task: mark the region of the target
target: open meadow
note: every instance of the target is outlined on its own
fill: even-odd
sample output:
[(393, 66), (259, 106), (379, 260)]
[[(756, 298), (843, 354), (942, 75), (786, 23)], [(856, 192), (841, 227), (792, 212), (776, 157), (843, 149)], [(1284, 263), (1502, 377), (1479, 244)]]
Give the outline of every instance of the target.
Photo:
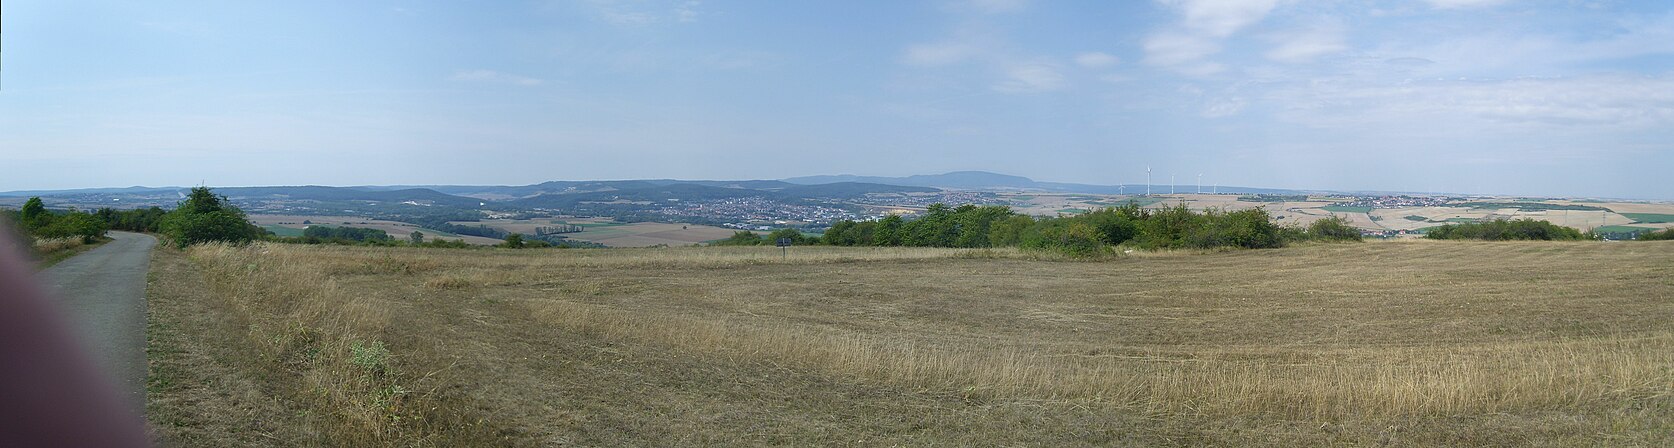
[(251, 222), (283, 237), (301, 236), (303, 231), (310, 225), (319, 225), (337, 227), (350, 227), (383, 230), (395, 239), (406, 239), (410, 233), (417, 231), (423, 234), (426, 239), (433, 241), (438, 239), (461, 240), (469, 244), (480, 245), (491, 245), (503, 242), (502, 240), (469, 235), (461, 235), (420, 227), (410, 223), (358, 217), (302, 215), (287, 215), (255, 214), (248, 216)]
[(620, 446), (624, 445), (1055, 446), (1166, 445), (1548, 445), (1668, 446), (1674, 434), (1674, 242), (1510, 242), (1401, 241), (1216, 252), (1142, 253), (1096, 262), (1043, 259), (1014, 250), (794, 247), (785, 259), (775, 247), (537, 250), (385, 248), (257, 244), (156, 251), (148, 298), (151, 308), (149, 418), (165, 442), (182, 445)]
[(498, 229), (509, 233), (536, 234), (540, 228), (562, 225), (573, 225), (581, 228), (580, 232), (561, 234), (567, 239), (602, 244), (606, 246), (628, 248), (664, 245), (669, 246), (687, 246), (727, 238), (737, 230), (705, 225), (655, 222), (622, 223), (609, 218), (543, 218), (518, 220), (492, 219), (470, 222), (454, 222), (459, 225), (482, 225)]

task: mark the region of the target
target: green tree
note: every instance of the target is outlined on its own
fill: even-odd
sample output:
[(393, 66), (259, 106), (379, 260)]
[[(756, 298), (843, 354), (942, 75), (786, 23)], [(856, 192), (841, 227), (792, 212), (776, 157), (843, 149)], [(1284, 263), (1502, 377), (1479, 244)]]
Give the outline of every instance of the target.
[(33, 232), (34, 230), (48, 225), (51, 217), (50, 213), (45, 209), (43, 201), (38, 197), (32, 197), (25, 202), (20, 211), (19, 220), (19, 225), (27, 232)]
[(173, 241), (176, 246), (182, 248), (194, 244), (217, 241), (239, 244), (247, 243), (263, 234), (262, 229), (248, 222), (243, 211), (231, 205), (225, 197), (214, 194), (208, 187), (197, 187), (172, 211), (163, 216), (158, 225), (160, 232)]
[(890, 215), (879, 221), (875, 233), (874, 231), (873, 245), (880, 246), (900, 246), (903, 242), (903, 234), (904, 220), (898, 215)]
[(762, 240), (760, 236), (748, 231), (736, 231), (734, 234), (727, 238), (713, 243), (713, 245), (722, 246), (753, 246), (762, 244)]
[(1337, 216), (1315, 221), (1308, 226), (1308, 233), (1312, 238), (1324, 240), (1349, 241), (1361, 241), (1362, 237), (1360, 231), (1349, 224), (1347, 219)]
[(1013, 215), (1003, 220), (993, 223), (990, 228), (989, 243), (991, 247), (1006, 247), (1019, 245), (1025, 232), (1036, 224), (1034, 219), (1025, 215)]
[(793, 245), (806, 245), (818, 241), (803, 235), (799, 230), (792, 228), (783, 228), (771, 232), (765, 239), (766, 242), (776, 244), (781, 239), (789, 239)]
[(526, 245), (522, 235), (518, 233), (513, 233), (506, 236), (504, 242), (501, 246), (506, 248), (519, 249), (524, 248)]
[(424, 233), (415, 230), (409, 234), (410, 242), (414, 245), (422, 245), (424, 242)]

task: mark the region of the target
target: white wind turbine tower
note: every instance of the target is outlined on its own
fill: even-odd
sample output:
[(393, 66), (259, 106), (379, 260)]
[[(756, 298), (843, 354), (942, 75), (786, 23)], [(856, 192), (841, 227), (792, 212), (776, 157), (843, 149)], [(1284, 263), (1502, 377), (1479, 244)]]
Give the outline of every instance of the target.
[(1146, 192), (1146, 196), (1151, 196), (1151, 173), (1152, 171), (1150, 166), (1147, 166), (1147, 173)]
[(1175, 194), (1175, 186), (1176, 182), (1175, 173), (1171, 172), (1170, 181), (1170, 195)]
[(1201, 183), (1203, 174), (1199, 173), (1197, 176), (1197, 181), (1196, 192), (1197, 194), (1201, 194)]

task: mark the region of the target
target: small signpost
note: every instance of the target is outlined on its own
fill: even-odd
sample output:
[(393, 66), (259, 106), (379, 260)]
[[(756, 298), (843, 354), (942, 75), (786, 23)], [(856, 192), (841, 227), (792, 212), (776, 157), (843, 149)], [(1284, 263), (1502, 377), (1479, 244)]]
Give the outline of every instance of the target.
[(782, 258), (788, 259), (788, 249), (792, 244), (792, 238), (777, 238), (776, 245), (782, 249)]

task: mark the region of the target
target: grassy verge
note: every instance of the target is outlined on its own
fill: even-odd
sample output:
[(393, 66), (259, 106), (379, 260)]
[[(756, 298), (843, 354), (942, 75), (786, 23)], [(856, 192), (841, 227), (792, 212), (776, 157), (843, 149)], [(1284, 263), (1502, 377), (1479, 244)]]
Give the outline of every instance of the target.
[(41, 269), (45, 269), (79, 254), (96, 248), (110, 241), (110, 238), (101, 238), (90, 244), (86, 244), (79, 238), (61, 238), (63, 239), (36, 240), (33, 247), (38, 261), (37, 266)]
[(210, 245), (184, 250), (157, 249), (148, 291), (149, 418), (163, 444), (185, 446), (435, 446), (495, 445), (501, 442), (487, 423), (464, 416), (470, 408), (446, 386), (452, 372), (412, 369), (398, 349), (411, 346), (390, 339), (388, 313), (367, 300), (349, 295), (301, 258), (268, 254), (267, 248), (287, 253), (277, 245), (242, 248)]

